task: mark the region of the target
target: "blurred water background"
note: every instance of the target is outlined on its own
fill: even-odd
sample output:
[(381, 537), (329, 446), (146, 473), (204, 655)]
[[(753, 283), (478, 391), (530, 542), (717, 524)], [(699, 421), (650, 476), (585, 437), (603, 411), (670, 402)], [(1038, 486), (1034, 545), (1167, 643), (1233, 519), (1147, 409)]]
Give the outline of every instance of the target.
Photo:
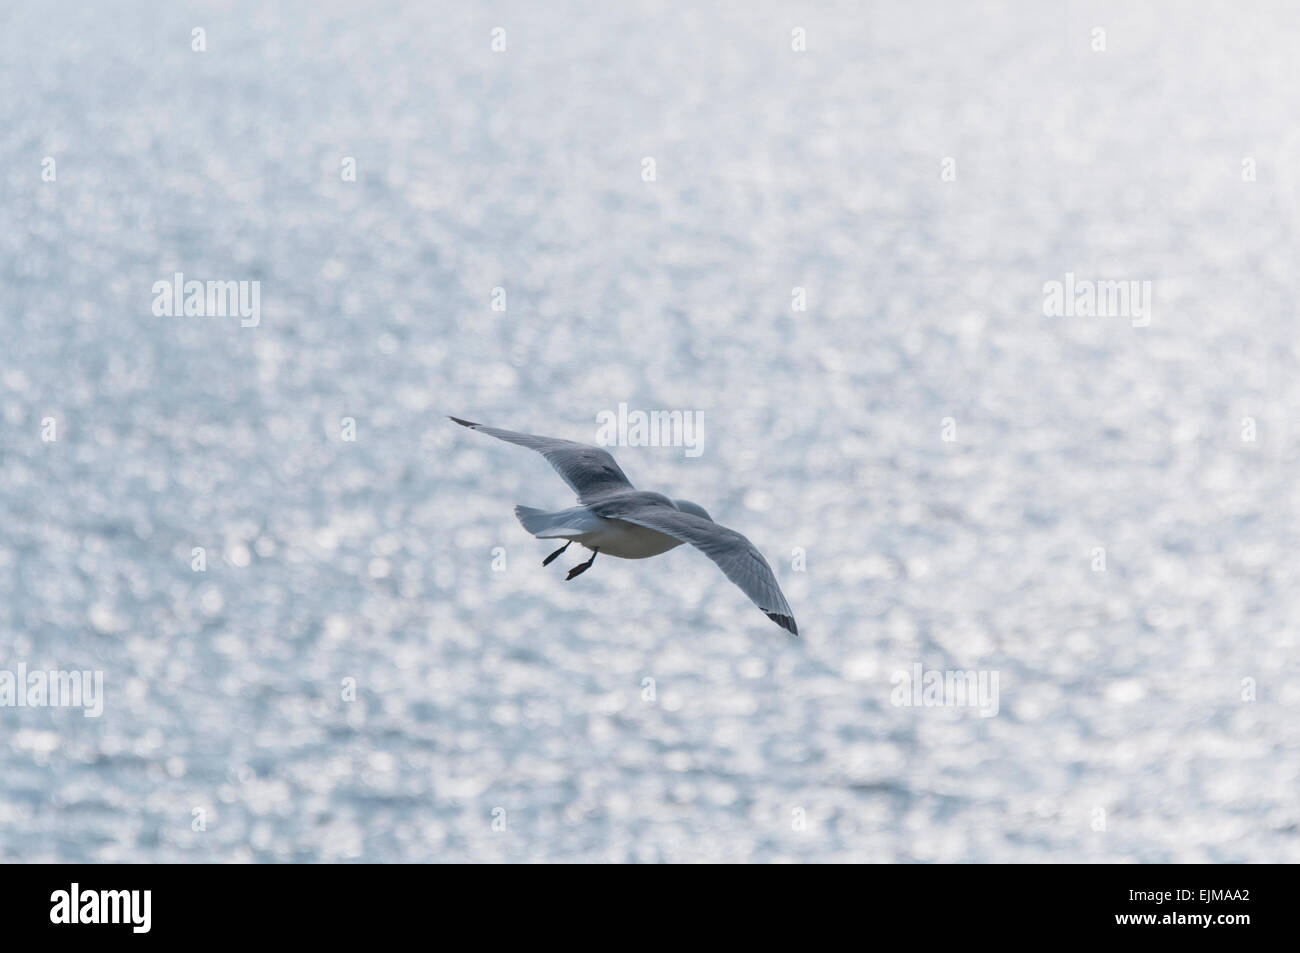
[[(1297, 399), (1298, 9), (1291, 4), (639, 3), (49, 3), (0, 7), (0, 667), (103, 670), (105, 711), (0, 708), (1, 861), (1300, 861), (1300, 605)], [(443, 414), (588, 442), (618, 404), (703, 414), (705, 451), (623, 446), (614, 453), (638, 486), (697, 501), (755, 542), (776, 568), (803, 634), (789, 639), (699, 554), (684, 547), (645, 563), (602, 558), (580, 580), (562, 581), (576, 548), (548, 568), (510, 508), (569, 506), (571, 495), (540, 457), (451, 425)], [(1153, 282), (1151, 326), (1116, 317), (1045, 318), (1042, 286), (1067, 274)], [(891, 705), (892, 674), (915, 666), (1000, 673), (999, 714)], [(261, 282), (261, 319), (154, 317), (152, 284), (173, 276)]]

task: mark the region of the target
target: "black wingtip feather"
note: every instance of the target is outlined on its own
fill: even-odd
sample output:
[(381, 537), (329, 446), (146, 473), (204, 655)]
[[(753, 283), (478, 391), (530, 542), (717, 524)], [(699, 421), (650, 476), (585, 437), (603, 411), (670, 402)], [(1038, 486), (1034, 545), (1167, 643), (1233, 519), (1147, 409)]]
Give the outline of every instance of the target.
[(463, 426), (472, 428), (480, 425), (479, 424), (458, 418), (449, 415), (449, 419)]
[(788, 631), (794, 636), (798, 636), (798, 631), (795, 621), (791, 616), (772, 613), (765, 613), (769, 618)]

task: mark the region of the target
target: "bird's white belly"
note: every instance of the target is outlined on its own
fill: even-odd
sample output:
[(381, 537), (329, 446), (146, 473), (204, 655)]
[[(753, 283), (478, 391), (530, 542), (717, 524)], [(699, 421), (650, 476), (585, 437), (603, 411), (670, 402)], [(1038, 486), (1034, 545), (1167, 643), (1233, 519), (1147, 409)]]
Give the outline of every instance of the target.
[(599, 529), (570, 538), (589, 549), (598, 549), (601, 554), (630, 559), (646, 558), (660, 554), (681, 545), (681, 541), (669, 536), (647, 528), (620, 520), (601, 519)]

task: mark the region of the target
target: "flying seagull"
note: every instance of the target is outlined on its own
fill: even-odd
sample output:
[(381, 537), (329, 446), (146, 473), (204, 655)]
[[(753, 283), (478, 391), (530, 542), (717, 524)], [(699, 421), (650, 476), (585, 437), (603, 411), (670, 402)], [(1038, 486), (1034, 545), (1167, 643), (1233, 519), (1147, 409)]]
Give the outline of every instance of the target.
[(607, 450), (571, 441), (519, 433), (449, 417), (458, 424), (541, 453), (576, 494), (581, 505), (554, 512), (516, 505), (515, 513), (526, 530), (539, 539), (567, 539), (565, 545), (542, 561), (545, 567), (575, 542), (591, 550), (591, 558), (570, 570), (565, 579), (574, 578), (589, 569), (600, 551), (619, 558), (640, 559), (658, 555), (687, 542), (706, 554), (768, 617), (793, 635), (799, 634), (792, 612), (767, 561), (743, 535), (713, 522), (704, 508), (685, 500), (672, 500), (658, 493), (636, 490)]

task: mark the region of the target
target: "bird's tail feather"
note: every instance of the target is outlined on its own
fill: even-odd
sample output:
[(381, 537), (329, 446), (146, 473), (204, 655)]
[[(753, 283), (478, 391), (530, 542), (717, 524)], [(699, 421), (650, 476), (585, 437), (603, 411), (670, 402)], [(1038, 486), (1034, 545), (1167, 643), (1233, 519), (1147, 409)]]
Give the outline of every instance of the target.
[(557, 512), (549, 512), (530, 507), (516, 505), (515, 514), (527, 531), (538, 538), (566, 538), (583, 534), (593, 530), (596, 519), (581, 506)]
[(515, 508), (515, 513), (520, 522), (529, 533), (536, 535), (550, 528), (552, 522), (548, 513), (539, 509), (518, 505)]

